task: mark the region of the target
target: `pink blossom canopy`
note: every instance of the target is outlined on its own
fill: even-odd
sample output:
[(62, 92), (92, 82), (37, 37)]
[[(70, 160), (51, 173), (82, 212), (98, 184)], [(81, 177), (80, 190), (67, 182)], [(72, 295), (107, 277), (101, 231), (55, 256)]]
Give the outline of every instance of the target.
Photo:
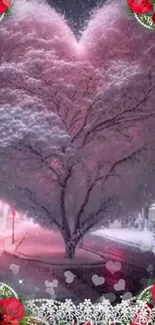
[(66, 21), (48, 5), (42, 2), (15, 0), (12, 17), (6, 18), (0, 23), (0, 57), (1, 61), (0, 70), (0, 196), (16, 208), (24, 211), (28, 210), (35, 219), (49, 228), (53, 222), (65, 229), (68, 219), (72, 223), (76, 223), (77, 228), (82, 227), (87, 231), (92, 225), (100, 221), (102, 217), (114, 211), (120, 213), (121, 209), (132, 211), (139, 209), (145, 200), (150, 202), (154, 197), (154, 142), (155, 130), (154, 126), (155, 108), (155, 35), (153, 31), (143, 29), (134, 18), (128, 15), (125, 1), (112, 1), (94, 12), (79, 42), (68, 26)]

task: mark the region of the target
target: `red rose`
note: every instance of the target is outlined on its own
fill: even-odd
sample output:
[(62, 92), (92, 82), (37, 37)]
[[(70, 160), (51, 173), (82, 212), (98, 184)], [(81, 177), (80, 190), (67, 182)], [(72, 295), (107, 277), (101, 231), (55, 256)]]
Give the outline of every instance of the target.
[(152, 296), (154, 302), (155, 300), (155, 285), (153, 285), (152, 290)]
[(12, 1), (13, 0), (0, 0), (0, 14), (2, 14), (6, 12), (10, 6)]
[[(145, 323), (147, 322), (143, 323), (141, 320), (141, 313), (143, 309), (142, 310), (140, 309), (135, 315), (133, 321), (130, 325), (140, 325), (138, 324), (143, 325), (147, 324)], [(149, 303), (146, 303), (146, 307), (145, 305), (144, 310), (146, 309), (147, 311), (147, 315), (145, 315), (145, 320), (149, 320), (150, 316), (151, 309), (155, 308), (153, 307), (155, 306)]]
[(0, 302), (0, 309), (3, 310), (4, 314), (11, 317), (13, 321), (14, 320), (18, 320), (20, 321), (25, 315), (25, 309), (21, 302), (16, 298), (5, 298), (7, 299), (2, 299)]
[(129, 7), (131, 8), (133, 12), (138, 14), (151, 13), (149, 12), (153, 11), (153, 4), (152, 0), (127, 0), (128, 2)]
[(3, 325), (9, 325), (7, 324), (12, 325), (19, 325), (19, 324), (18, 320), (16, 320), (11, 317), (7, 315), (4, 315)]

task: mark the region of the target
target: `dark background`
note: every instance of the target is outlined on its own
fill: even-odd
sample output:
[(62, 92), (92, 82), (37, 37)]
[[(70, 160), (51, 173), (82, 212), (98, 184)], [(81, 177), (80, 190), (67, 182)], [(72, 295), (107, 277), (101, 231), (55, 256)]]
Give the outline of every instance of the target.
[(105, 0), (47, 0), (48, 3), (57, 10), (57, 12), (61, 13), (62, 15), (64, 14), (68, 22), (68, 24), (72, 30), (73, 30), (77, 37), (79, 37), (80, 33), (83, 29), (85, 25), (86, 25), (92, 11), (94, 9), (103, 5), (104, 1)]

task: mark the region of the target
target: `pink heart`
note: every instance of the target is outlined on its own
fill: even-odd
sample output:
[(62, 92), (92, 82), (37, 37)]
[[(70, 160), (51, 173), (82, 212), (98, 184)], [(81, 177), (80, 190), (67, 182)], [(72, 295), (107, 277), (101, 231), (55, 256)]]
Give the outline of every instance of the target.
[[(125, 162), (131, 161), (132, 153), (137, 152), (146, 144), (151, 148), (148, 158), (147, 152), (143, 152), (139, 163), (135, 158), (131, 164), (123, 163), (123, 168), (114, 169), (104, 189), (105, 198), (110, 196), (115, 198), (119, 193), (124, 203), (130, 196), (132, 204), (131, 209), (139, 203), (135, 196), (136, 188), (135, 184), (144, 184), (149, 174), (149, 183), (154, 181), (150, 172), (154, 167), (150, 166), (154, 148), (150, 140), (154, 138), (154, 92), (155, 76), (151, 74), (154, 69), (154, 42), (155, 34), (149, 31), (145, 31), (138, 25), (136, 20), (128, 15), (125, 2), (114, 1), (100, 9), (89, 22), (81, 37), (79, 43), (63, 18), (47, 5), (35, 2), (16, 0), (14, 5), (13, 18), (5, 21), (0, 30), (0, 56), (1, 60), (0, 75), (0, 116), (4, 117), (0, 121), (0, 137), (2, 152), (0, 156), (0, 174), (1, 184), (7, 184), (0, 189), (8, 202), (14, 202), (21, 208), (28, 209), (39, 202), (45, 200), (46, 194), (54, 195), (52, 187), (65, 166), (70, 164), (75, 158), (80, 164), (85, 164), (85, 168), (78, 170), (79, 165), (74, 168), (74, 174), (68, 186), (68, 203), (78, 196), (81, 203), (86, 194), (85, 188), (96, 176), (95, 171), (103, 165), (99, 175), (109, 175), (109, 171), (115, 162), (124, 159)], [(92, 196), (100, 202), (103, 198), (103, 193), (99, 183)], [(46, 157), (51, 153), (55, 154), (44, 164), (40, 157)], [(52, 201), (59, 206), (61, 202), (56, 202), (57, 197), (52, 196), (48, 204), (52, 206)], [(48, 182), (53, 167), (55, 171), (53, 182)], [(38, 217), (43, 213), (37, 211), (34, 215)], [(147, 114), (151, 115), (151, 120), (145, 119)], [(95, 208), (94, 203), (94, 198), (90, 205)], [(61, 163), (64, 155), (65, 159), (65, 164)], [(33, 195), (33, 191), (37, 191), (38, 195)], [(52, 168), (47, 172), (47, 165)], [(116, 208), (120, 208), (117, 200)], [(117, 174), (113, 179), (113, 173)], [(44, 197), (40, 196), (44, 191)], [(143, 165), (147, 160), (147, 165)]]

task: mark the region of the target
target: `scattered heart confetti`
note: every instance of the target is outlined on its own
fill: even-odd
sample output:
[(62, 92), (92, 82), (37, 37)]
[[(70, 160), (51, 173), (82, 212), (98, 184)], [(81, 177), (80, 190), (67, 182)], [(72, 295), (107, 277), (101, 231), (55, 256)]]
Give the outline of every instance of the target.
[(57, 287), (58, 285), (58, 280), (56, 279), (54, 279), (52, 283), (53, 288), (54, 287)]
[[(41, 299), (34, 301), (27, 301), (26, 306), (28, 309), (33, 310), (33, 315), (37, 320), (40, 316), (44, 318), (44, 320), (50, 320), (51, 324), (66, 324), (72, 323), (90, 325), (89, 321), (90, 319), (91, 324), (98, 323), (103, 323), (107, 325), (113, 325), (120, 324), (124, 325), (135, 324), (140, 325), (144, 319), (144, 316), (146, 316), (143, 324), (154, 324), (154, 318), (153, 305), (148, 303), (147, 302), (146, 295), (153, 293), (152, 292), (153, 286), (150, 286), (143, 290), (136, 301), (131, 300), (132, 296), (131, 292), (126, 292), (121, 298), (124, 300), (129, 299), (126, 302), (122, 301), (122, 302), (113, 306), (109, 301), (114, 301), (115, 297), (114, 293), (109, 293), (100, 297), (100, 302), (98, 303), (92, 304), (90, 299), (81, 303), (77, 305), (73, 304), (72, 299), (68, 299), (63, 303), (57, 300), (53, 305), (53, 299), (55, 299), (57, 295), (53, 295), (53, 288), (48, 288), (46, 291), (52, 295), (51, 299), (46, 300), (46, 298)], [(10, 293), (12, 294), (14, 290), (7, 284), (0, 282), (0, 290), (3, 298), (3, 294), (6, 290), (9, 290), (7, 294)], [(32, 299), (33, 293), (28, 295), (29, 298)], [(101, 321), (96, 321), (96, 318), (100, 320)], [(18, 297), (15, 291), (14, 294)], [(108, 301), (103, 301), (107, 299)]]
[(20, 272), (19, 271), (20, 266), (15, 264), (11, 264), (10, 267), (10, 269), (14, 275), (16, 275)]
[(110, 301), (110, 302), (114, 302), (116, 299), (116, 295), (113, 293), (108, 293), (103, 295), (102, 295), (99, 300), (99, 302), (101, 302), (102, 304), (103, 300), (105, 300), (106, 299)]
[(127, 292), (122, 296), (122, 300), (127, 300), (132, 298), (132, 293), (131, 292)]
[(48, 287), (50, 286), (50, 282), (47, 280), (45, 280), (45, 286)]
[(118, 281), (119, 282), (114, 285), (114, 289), (117, 291), (125, 290), (125, 280), (121, 279)]
[(15, 251), (16, 247), (16, 245), (14, 244), (12, 244), (12, 240), (10, 238), (6, 238), (8, 239), (5, 239), (3, 246), (4, 250), (9, 250), (7, 251), (11, 252)]
[(54, 295), (55, 293), (54, 289), (52, 288), (54, 287), (50, 287), (46, 288), (46, 293), (49, 293), (50, 295)]
[(147, 267), (147, 271), (150, 272), (152, 272), (154, 268), (153, 267), (151, 264)]
[(45, 280), (45, 286), (48, 287), (53, 287), (51, 288), (56, 287), (58, 286), (58, 281), (59, 280), (55, 279), (51, 282), (50, 282), (47, 280)]
[(120, 262), (116, 262), (108, 261), (105, 265), (108, 271), (112, 274), (113, 274), (121, 269), (121, 263)]
[(98, 286), (104, 284), (105, 280), (104, 277), (99, 277), (99, 276), (95, 274), (95, 275), (92, 276), (92, 282), (96, 285), (94, 286)]
[(75, 275), (70, 271), (66, 271), (64, 274), (66, 278), (66, 283), (70, 284), (71, 283), (72, 283), (75, 277)]

